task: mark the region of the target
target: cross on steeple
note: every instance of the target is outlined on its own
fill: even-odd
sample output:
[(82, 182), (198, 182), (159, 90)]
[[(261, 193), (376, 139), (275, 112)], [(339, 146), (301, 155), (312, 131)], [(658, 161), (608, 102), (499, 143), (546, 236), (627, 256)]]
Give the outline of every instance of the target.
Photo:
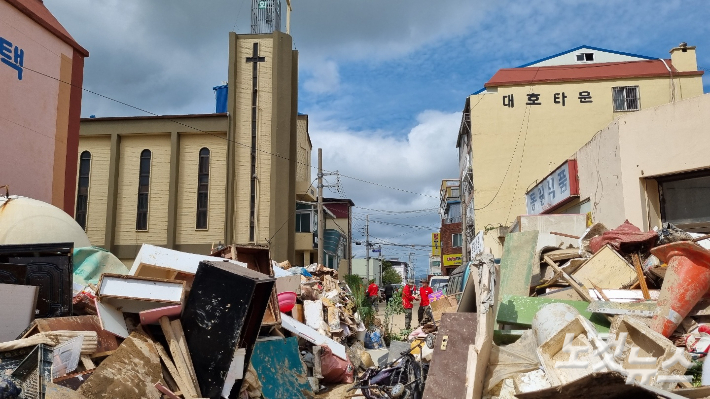
[(258, 56), (258, 43), (254, 42), (256, 43), (253, 43), (253, 55), (252, 57), (248, 57), (246, 58), (246, 62), (253, 62), (255, 67), (258, 62), (265, 62), (265, 57), (262, 57)]

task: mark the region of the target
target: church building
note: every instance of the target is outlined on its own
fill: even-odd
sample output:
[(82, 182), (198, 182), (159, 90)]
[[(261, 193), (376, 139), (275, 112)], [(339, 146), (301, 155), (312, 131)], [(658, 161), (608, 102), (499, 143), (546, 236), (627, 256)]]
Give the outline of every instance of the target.
[[(298, 53), (293, 49), (291, 36), (274, 29), (269, 33), (243, 34), (230, 33), (228, 79), (226, 90), (226, 105), (219, 105), (215, 114), (87, 118), (81, 120), (79, 149), (76, 220), (84, 227), (92, 244), (108, 249), (126, 263), (132, 263), (142, 244), (147, 243), (189, 252), (208, 254), (213, 243), (270, 244), (272, 258), (277, 261), (295, 260), (295, 222), (297, 190), (297, 164), (306, 162), (310, 166), (310, 140), (307, 133), (298, 135)], [(308, 187), (302, 183), (298, 186), (307, 191)]]

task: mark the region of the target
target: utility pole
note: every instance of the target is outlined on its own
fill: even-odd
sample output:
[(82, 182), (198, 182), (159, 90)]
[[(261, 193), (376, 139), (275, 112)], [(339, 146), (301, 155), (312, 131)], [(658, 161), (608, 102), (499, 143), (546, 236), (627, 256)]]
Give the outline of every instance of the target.
[(325, 223), (323, 211), (323, 180), (322, 157), (322, 148), (318, 148), (318, 153), (318, 200), (317, 204), (318, 222), (318, 253), (317, 260), (319, 265), (324, 265), (324, 235)]
[(370, 214), (366, 215), (366, 227), (365, 225), (366, 240), (365, 244), (366, 248), (366, 284), (369, 284), (370, 278), (369, 268), (370, 266), (370, 253), (369, 230), (369, 215)]
[(383, 262), (382, 249), (381, 245), (378, 246), (379, 252), (379, 265), (380, 285), (382, 285), (382, 277)]

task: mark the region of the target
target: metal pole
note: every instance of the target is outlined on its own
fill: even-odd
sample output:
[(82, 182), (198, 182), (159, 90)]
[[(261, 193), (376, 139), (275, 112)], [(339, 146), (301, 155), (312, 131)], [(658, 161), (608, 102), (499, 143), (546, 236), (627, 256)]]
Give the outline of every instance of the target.
[(379, 285), (382, 285), (382, 269), (383, 267), (382, 262), (383, 264), (382, 248), (380, 244), (379, 247), (379, 274), (380, 276)]
[(365, 242), (366, 250), (366, 285), (369, 284), (370, 276), (369, 270), (370, 266), (370, 252), (369, 247), (370, 249), (369, 236), (369, 215), (370, 214), (366, 215), (366, 224), (365, 228), (366, 236), (366, 244)]
[(324, 265), (324, 231), (325, 223), (323, 209), (323, 180), (322, 157), (322, 148), (318, 148), (318, 200), (317, 204), (318, 220), (318, 253), (317, 260), (319, 265)]

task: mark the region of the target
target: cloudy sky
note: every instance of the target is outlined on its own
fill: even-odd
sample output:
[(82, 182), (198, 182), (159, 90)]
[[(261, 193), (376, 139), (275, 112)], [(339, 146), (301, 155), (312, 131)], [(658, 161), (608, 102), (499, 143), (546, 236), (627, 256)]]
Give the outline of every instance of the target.
[[(656, 57), (668, 57), (668, 50), (684, 41), (698, 47), (698, 66), (710, 69), (710, 8), (705, 0), (647, 0), (634, 2), (615, 0), (445, 0), (293, 0), (292, 35), (300, 54), (299, 111), (309, 114), (313, 145), (324, 149), (324, 167), (358, 179), (341, 177), (340, 187), (327, 195), (351, 197), (355, 203), (355, 239), (361, 238), (365, 214), (371, 214), (370, 234), (381, 241), (405, 244), (427, 244), (439, 221), (436, 212), (440, 179), (457, 176), (455, 142), (465, 97), (480, 88), (499, 68), (512, 67), (584, 44)], [(43, 0), (48, 8), (91, 54), (85, 63), (85, 88), (158, 114), (207, 113), (215, 111), (212, 87), (227, 80), (228, 32), (249, 33), (250, 0)], [(82, 116), (141, 115), (136, 110), (85, 92)], [(420, 271), (425, 270), (427, 249), (384, 245), (384, 256), (406, 258), (411, 251)], [(354, 246), (356, 257), (364, 257), (363, 247)], [(394, 215), (391, 211), (422, 210)], [(710, 81), (704, 77), (706, 93)]]

